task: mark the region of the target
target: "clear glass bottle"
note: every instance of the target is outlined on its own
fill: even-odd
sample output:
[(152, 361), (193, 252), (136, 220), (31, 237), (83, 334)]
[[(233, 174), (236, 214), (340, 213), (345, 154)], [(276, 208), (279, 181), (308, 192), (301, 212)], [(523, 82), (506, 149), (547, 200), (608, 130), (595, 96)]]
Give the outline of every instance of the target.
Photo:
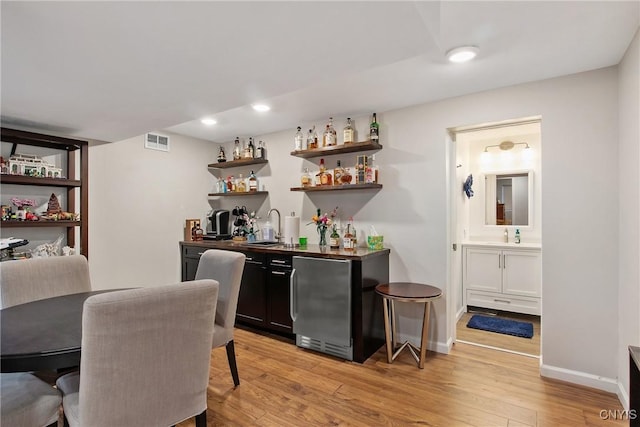
[(377, 121), (376, 113), (373, 113), (373, 117), (372, 121), (370, 125), (370, 140), (375, 143), (379, 142), (379, 125)]
[(340, 247), (340, 236), (337, 231), (336, 225), (334, 223), (332, 230), (332, 232), (330, 236), (330, 249), (339, 249)]
[(250, 192), (254, 192), (258, 191), (258, 183), (257, 178), (255, 175), (254, 171), (251, 171), (249, 178), (249, 190)]
[(312, 128), (311, 130), (310, 128), (307, 135), (307, 139), (306, 143), (307, 149), (310, 149), (317, 148), (317, 146), (315, 146), (313, 132)]
[(325, 163), (323, 158), (321, 158), (320, 163), (320, 185), (324, 186), (328, 186), (333, 184), (332, 175), (331, 173), (326, 171)]
[(329, 121), (329, 122), (326, 126), (326, 128), (323, 135), (323, 147), (333, 146), (337, 145), (337, 134), (333, 126), (332, 119), (330, 116)]
[(342, 178), (345, 172), (341, 165), (341, 161), (337, 159), (337, 166), (334, 170), (333, 183), (335, 185), (340, 185), (344, 182), (342, 182)]
[(294, 147), (295, 151), (299, 151), (302, 150), (303, 140), (303, 135), (301, 131), (301, 127), (299, 126), (298, 125), (297, 130), (297, 131), (294, 138)]
[(243, 138), (242, 143), (242, 158), (247, 159), (248, 159), (252, 158), (251, 153), (249, 146), (245, 145), (245, 141)]
[(245, 180), (242, 174), (239, 174), (239, 177), (236, 183), (236, 191), (239, 192), (246, 192), (247, 190)]
[(301, 183), (302, 187), (308, 187), (312, 186), (311, 176), (310, 176), (308, 168), (305, 168), (303, 173), (301, 177)]
[(240, 141), (238, 137), (236, 137), (236, 138), (234, 141), (233, 160), (239, 160), (242, 156)]
[(351, 225), (352, 218), (350, 218), (345, 232), (343, 236), (343, 249), (349, 251), (354, 249), (353, 243), (353, 235), (351, 229)]
[(351, 122), (351, 118), (347, 118), (347, 124), (345, 128), (343, 130), (343, 134), (344, 144), (347, 144), (355, 142), (354, 137), (355, 139), (355, 132)]
[(313, 137), (314, 139), (313, 148), (319, 148), (319, 138), (315, 125), (314, 125), (312, 129), (313, 131)]

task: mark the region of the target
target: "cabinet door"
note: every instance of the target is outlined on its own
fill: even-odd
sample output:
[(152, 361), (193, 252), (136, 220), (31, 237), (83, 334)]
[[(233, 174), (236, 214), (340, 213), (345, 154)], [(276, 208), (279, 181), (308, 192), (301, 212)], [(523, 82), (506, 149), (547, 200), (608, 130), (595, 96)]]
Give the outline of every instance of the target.
[(491, 249), (466, 247), (464, 254), (463, 283), (465, 289), (472, 289), (497, 292), (501, 292), (502, 274), (502, 268), (501, 251)]
[(539, 297), (541, 293), (541, 257), (539, 252), (529, 251), (520, 251), (504, 250), (503, 267), (503, 293), (510, 294), (534, 297)]
[(248, 256), (245, 262), (238, 302), (236, 315), (237, 319), (258, 325), (263, 326), (266, 320), (266, 267), (263, 262), (254, 260)]
[(199, 262), (199, 258), (195, 258), (183, 257), (182, 274), (182, 281), (191, 281), (195, 279), (196, 274)]
[(290, 271), (282, 270), (272, 269), (269, 273), (268, 291), (269, 311), (269, 319), (268, 323), (270, 327), (291, 333), (292, 331), (292, 320), (290, 314)]

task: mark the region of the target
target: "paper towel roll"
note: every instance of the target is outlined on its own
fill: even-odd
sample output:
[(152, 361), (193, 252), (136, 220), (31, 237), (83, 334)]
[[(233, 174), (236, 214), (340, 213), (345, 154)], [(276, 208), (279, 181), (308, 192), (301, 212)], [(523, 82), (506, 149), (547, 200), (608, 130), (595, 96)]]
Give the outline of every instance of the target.
[(293, 244), (297, 246), (299, 238), (300, 221), (300, 217), (294, 216), (285, 216), (284, 224), (283, 243), (287, 245)]

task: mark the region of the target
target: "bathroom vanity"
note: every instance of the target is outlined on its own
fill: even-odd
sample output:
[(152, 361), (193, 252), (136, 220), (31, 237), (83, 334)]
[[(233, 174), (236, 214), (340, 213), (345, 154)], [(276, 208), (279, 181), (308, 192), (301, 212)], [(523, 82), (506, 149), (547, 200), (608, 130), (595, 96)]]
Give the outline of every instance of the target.
[(541, 245), (534, 243), (523, 244), (484, 242), (465, 242), (463, 246), (463, 303), (465, 307), (472, 306), (535, 315), (541, 315)]

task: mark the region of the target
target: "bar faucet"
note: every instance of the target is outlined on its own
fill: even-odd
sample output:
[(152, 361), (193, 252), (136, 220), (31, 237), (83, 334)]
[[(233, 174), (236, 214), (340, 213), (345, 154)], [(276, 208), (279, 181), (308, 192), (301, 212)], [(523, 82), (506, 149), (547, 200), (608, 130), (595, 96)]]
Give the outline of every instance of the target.
[(278, 215), (278, 227), (277, 232), (275, 236), (275, 239), (279, 242), (282, 237), (281, 232), (281, 216), (280, 212), (277, 209), (273, 208), (268, 211), (267, 215), (267, 219), (270, 219), (271, 215), (271, 213), (275, 211)]
[(504, 235), (504, 242), (507, 243), (509, 242), (509, 239), (508, 230), (509, 229), (505, 228)]

